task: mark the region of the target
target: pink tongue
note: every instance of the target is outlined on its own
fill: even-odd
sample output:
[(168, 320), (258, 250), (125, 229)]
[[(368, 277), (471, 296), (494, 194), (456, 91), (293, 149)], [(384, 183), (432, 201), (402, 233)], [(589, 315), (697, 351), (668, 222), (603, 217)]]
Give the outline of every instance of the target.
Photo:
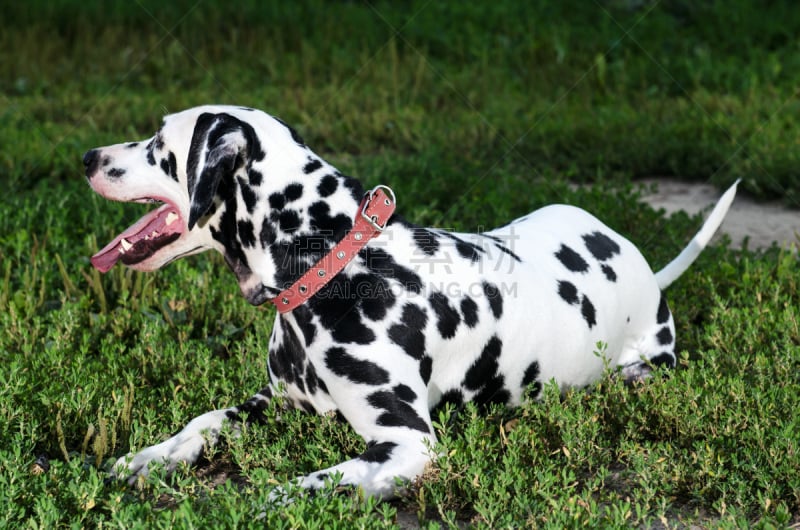
[[(101, 272), (105, 273), (113, 267), (124, 255), (121, 241), (125, 239), (131, 245), (125, 253), (135, 253), (137, 246), (149, 245), (153, 238), (155, 231), (160, 236), (183, 233), (183, 225), (177, 211), (169, 204), (165, 204), (156, 210), (149, 212), (133, 225), (117, 237), (91, 258), (92, 265)], [(166, 220), (170, 213), (177, 215), (168, 226)], [(146, 236), (152, 236), (146, 241)], [(170, 241), (176, 239), (170, 237)], [(158, 239), (164, 241), (162, 237)], [(150, 256), (146, 255), (143, 259)]]

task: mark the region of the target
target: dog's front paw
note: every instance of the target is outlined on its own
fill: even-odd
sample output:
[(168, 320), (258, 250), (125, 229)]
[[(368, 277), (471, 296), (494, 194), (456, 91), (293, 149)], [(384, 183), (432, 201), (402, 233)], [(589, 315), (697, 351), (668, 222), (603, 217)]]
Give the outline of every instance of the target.
[(203, 450), (204, 442), (202, 435), (195, 440), (185, 439), (180, 440), (175, 436), (162, 443), (149, 447), (137, 453), (131, 453), (117, 460), (111, 471), (112, 477), (121, 480), (125, 480), (132, 486), (139, 476), (147, 477), (150, 471), (150, 465), (161, 465), (170, 474), (182, 462), (192, 464), (198, 459)]
[(167, 472), (171, 473), (180, 463), (193, 464), (202, 454), (205, 447), (210, 447), (216, 444), (223, 422), (226, 418), (225, 411), (212, 411), (194, 419), (182, 430), (178, 434), (159, 444), (148, 447), (137, 453), (131, 453), (117, 460), (111, 471), (112, 477), (121, 480), (126, 480), (130, 485), (134, 485), (139, 476), (146, 477), (149, 473), (150, 464), (162, 465)]

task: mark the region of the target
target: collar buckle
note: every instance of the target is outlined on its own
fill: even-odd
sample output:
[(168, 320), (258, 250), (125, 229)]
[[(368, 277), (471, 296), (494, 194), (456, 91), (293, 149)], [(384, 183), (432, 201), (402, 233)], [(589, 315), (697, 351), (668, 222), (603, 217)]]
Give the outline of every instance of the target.
[(372, 228), (379, 232), (384, 230), (391, 216), (391, 212), (387, 215), (382, 224), (379, 221), (379, 216), (375, 214), (370, 215), (366, 212), (370, 206), (372, 201), (376, 198), (378, 191), (382, 191), (385, 196), (383, 199), (384, 203), (382, 206), (378, 205), (382, 210), (395, 204), (396, 202), (395, 194), (391, 188), (385, 185), (378, 185), (365, 194), (360, 212), (361, 217), (370, 224)]

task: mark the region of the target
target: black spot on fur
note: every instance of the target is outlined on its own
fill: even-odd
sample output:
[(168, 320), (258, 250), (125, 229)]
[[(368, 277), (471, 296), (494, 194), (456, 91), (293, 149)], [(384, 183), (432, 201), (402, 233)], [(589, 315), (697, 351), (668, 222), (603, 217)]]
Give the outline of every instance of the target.
[(464, 321), (467, 326), (471, 328), (474, 328), (478, 321), (478, 307), (476, 303), (472, 298), (465, 296), (461, 301), (460, 306)]
[(306, 364), (305, 377), (305, 383), (307, 390), (309, 394), (315, 394), (317, 389), (319, 385), (319, 380), (314, 367), (311, 363)]
[(417, 397), (416, 393), (409, 387), (404, 384), (397, 384), (393, 389), (398, 398), (408, 403), (412, 403)]
[(252, 214), (255, 208), (257, 201), (257, 196), (255, 192), (248, 182), (241, 177), (237, 177), (237, 181), (239, 185), (240, 191), (246, 207), (247, 213)]
[(177, 174), (177, 161), (174, 152), (170, 151), (168, 155), (168, 159), (170, 171), (169, 173), (172, 179), (176, 182), (180, 181)]
[(617, 278), (616, 273), (613, 268), (606, 264), (602, 264), (601, 267), (602, 272), (604, 273), (608, 281), (612, 282), (616, 282)]
[(318, 185), (317, 190), (320, 197), (325, 198), (333, 194), (337, 190), (338, 186), (338, 181), (334, 175), (329, 174), (323, 177)]
[(440, 231), (439, 234), (450, 239), (455, 242), (455, 246), (457, 251), (461, 257), (469, 260), (472, 262), (477, 262), (480, 258), (480, 254), (484, 253), (485, 251), (477, 245), (470, 242), (466, 241), (455, 235), (444, 231)]
[[(297, 337), (288, 326), (283, 326), (284, 334), (283, 341), (271, 349), (268, 356), (269, 368), (279, 380), (283, 380), (289, 384), (293, 383), (297, 383), (303, 372), (306, 362), (305, 350), (301, 345)], [(299, 381), (300, 386), (303, 382)]]
[[(312, 264), (318, 261), (329, 246), (326, 236), (322, 234), (300, 234), (295, 236), (290, 240), (283, 238), (277, 241), (267, 249), (277, 270), (275, 275), (276, 287), (283, 289), (290, 287)], [(274, 219), (276, 223), (280, 221), (280, 214), (272, 212), (269, 219)], [(339, 275), (333, 277), (342, 281)]]
[(176, 182), (178, 182), (177, 167), (177, 161), (174, 152), (170, 151), (166, 159), (162, 159), (161, 163), (161, 167), (164, 172), (168, 175)]
[(477, 233), (482, 237), (486, 238), (496, 243), (502, 244), (504, 240), (503, 238), (491, 234), (485, 233)]
[(277, 238), (276, 232), (269, 219), (265, 217), (260, 231), (259, 238), (262, 248), (266, 248), (275, 242)]
[(307, 175), (314, 172), (322, 167), (322, 162), (318, 159), (313, 159), (309, 158), (309, 161), (305, 164), (303, 168), (303, 172)]
[(537, 398), (541, 392), (542, 384), (538, 379), (540, 372), (540, 367), (538, 362), (534, 360), (526, 369), (524, 373), (521, 385), (523, 388), (527, 388), (532, 384), (530, 398)]
[(125, 147), (129, 149), (130, 149), (134, 148), (138, 146), (140, 142), (128, 142)]
[(248, 179), (251, 185), (256, 186), (260, 186), (263, 181), (263, 177), (262, 173), (256, 170), (251, 168), (252, 169), (248, 169)]
[(458, 407), (464, 404), (464, 397), (462, 391), (459, 389), (450, 389), (442, 394), (439, 402), (436, 407), (439, 408), (446, 403), (450, 403)]
[(429, 383), (432, 372), (432, 359), (429, 355), (424, 355), (420, 362), (419, 370), (420, 376), (426, 386)]
[(664, 352), (648, 360), (654, 366), (659, 367), (664, 366), (668, 368), (675, 368), (675, 359), (674, 355), (668, 352)]
[(502, 316), (503, 308), (503, 298), (497, 286), (488, 282), (482, 282), (483, 291), (487, 299), (488, 299), (491, 310), (495, 318), (498, 319)]
[(563, 244), (562, 244), (559, 250), (554, 254), (564, 266), (570, 271), (584, 273), (589, 270), (589, 264), (575, 251), (571, 248)]
[(522, 262), (521, 258), (515, 253), (507, 247), (501, 244), (497, 243), (495, 243), (495, 247), (504, 253), (510, 256), (517, 262)]
[(540, 370), (539, 364), (537, 361), (533, 361), (527, 368), (524, 373), (522, 381), (522, 386), (526, 387), (532, 383), (538, 378)]
[(480, 260), (480, 253), (485, 252), (481, 248), (469, 242), (462, 241), (456, 242), (456, 249), (462, 258), (468, 259), (473, 263)]
[(582, 236), (586, 247), (597, 260), (602, 261), (608, 260), (616, 254), (619, 254), (621, 250), (619, 245), (607, 236), (597, 231)]
[(278, 220), (279, 226), (281, 230), (288, 233), (292, 233), (298, 230), (301, 224), (300, 217), (297, 211), (293, 210), (284, 210), (280, 212)]
[(511, 393), (504, 386), (504, 377), (499, 372), (499, 365), (498, 360), (502, 351), (502, 342), (497, 336), (493, 336), (486, 345), (478, 358), (468, 369), (462, 385), (466, 388), (477, 392), (472, 399), (477, 405), (486, 405), (494, 403), (506, 405), (510, 399)]
[(426, 433), (431, 433), (428, 425), (417, 413), (411, 406), (400, 400), (394, 392), (388, 391), (378, 391), (368, 396), (367, 401), (374, 408), (385, 410), (377, 419), (376, 423), (381, 426), (397, 427), (406, 427)]
[(269, 405), (272, 394), (269, 388), (264, 388), (256, 395), (247, 400), (246, 402), (236, 407), (236, 411), (229, 411), (225, 414), (230, 421), (242, 422), (241, 413), (247, 414), (247, 423), (265, 424), (267, 420), (264, 412)]
[(300, 305), (292, 312), (304, 337), (305, 344), (307, 347), (312, 344), (316, 335), (316, 326), (313, 325), (313, 315), (309, 309), (304, 305)]
[(355, 289), (355, 294), (360, 300), (361, 308), (365, 317), (375, 321), (380, 321), (386, 316), (387, 310), (394, 306), (395, 300), (395, 296), (386, 280), (378, 275), (372, 274), (358, 274), (353, 276), (351, 283)]
[(493, 336), (486, 344), (480, 356), (473, 363), (467, 371), (462, 385), (469, 390), (476, 391), (482, 388), (488, 379), (494, 376), (498, 369), (498, 359), (502, 350), (502, 342), (497, 336)]
[(670, 327), (665, 326), (659, 330), (656, 336), (658, 341), (660, 345), (669, 345), (673, 343), (673, 336), (669, 328)]
[(375, 341), (375, 335), (373, 331), (364, 325), (357, 311), (350, 311), (337, 321), (336, 325), (333, 325), (331, 331), (333, 339), (338, 342), (343, 343), (369, 344)]
[[(443, 393), (439, 400), (431, 410), (431, 417), (438, 420), (439, 418), (439, 413), (444, 409), (447, 404), (453, 405), (456, 413), (462, 406), (464, 402), (464, 396), (461, 390), (457, 389), (450, 389)], [(451, 419), (455, 416), (455, 412), (451, 418)]]
[(332, 337), (336, 342), (343, 343), (370, 344), (375, 341), (376, 337), (374, 332), (364, 324), (358, 309), (359, 301), (355, 295), (353, 286), (347, 284), (350, 280), (342, 275), (338, 275), (320, 290), (317, 295), (311, 298), (307, 303), (310, 310), (318, 317), (320, 324), (331, 332)]
[(343, 348), (338, 347), (334, 347), (327, 350), (325, 357), (325, 363), (328, 369), (337, 375), (345, 378), (354, 383), (372, 385), (379, 385), (386, 384), (390, 381), (389, 374), (385, 369), (370, 361), (356, 358), (347, 353)]
[(319, 201), (312, 204), (309, 208), (309, 213), (311, 230), (315, 233), (322, 234), (336, 241), (340, 241), (353, 226), (353, 222), (350, 216), (342, 213), (332, 216), (330, 214), (330, 207), (328, 203), (324, 201)]
[(317, 472), (312, 474), (312, 476), (318, 480), (323, 483), (328, 479), (330, 475), (328, 473), (322, 472)]
[(590, 328), (596, 325), (596, 312), (595, 308), (589, 299), (584, 295), (581, 302), (581, 313)]
[(385, 277), (394, 279), (400, 283), (404, 288), (414, 293), (420, 293), (423, 288), (422, 282), (419, 276), (410, 269), (396, 263), (394, 259), (383, 249), (375, 247), (366, 247), (359, 252), (359, 256), (370, 271)]
[[(403, 348), (406, 353), (415, 358), (419, 359), (424, 351), (424, 337), (421, 333), (416, 336), (412, 336), (405, 326), (396, 324), (389, 327), (387, 334), (390, 340)], [(415, 345), (414, 343), (418, 337), (422, 341)]]
[(285, 206), (286, 200), (282, 193), (274, 193), (269, 196), (268, 200), (271, 208), (275, 210), (281, 210)]
[(411, 329), (421, 330), (427, 325), (427, 315), (424, 309), (422, 309), (415, 305), (408, 302), (403, 308), (401, 319), (402, 323), (409, 327)]
[(412, 237), (418, 249), (422, 251), (422, 253), (428, 256), (431, 256), (436, 253), (440, 246), (439, 240), (435, 233), (429, 230), (422, 228), (412, 228)]
[(401, 323), (393, 325), (389, 328), (387, 333), (390, 340), (401, 347), (411, 357), (419, 360), (423, 357), (425, 350), (425, 338), (423, 330), (427, 322), (427, 317), (424, 310), (413, 304), (408, 303), (403, 308)]
[(664, 324), (668, 322), (670, 315), (669, 308), (665, 298), (662, 293), (660, 300), (657, 312), (657, 324)]
[(296, 408), (300, 408), (306, 412), (310, 414), (315, 414), (316, 412), (315, 408), (313, 406), (310, 402), (300, 399), (296, 405)]
[(250, 248), (254, 247), (256, 242), (253, 224), (250, 220), (238, 220), (238, 234), (242, 245), (246, 248)]
[(487, 405), (492, 404), (507, 405), (511, 397), (511, 392), (503, 387), (504, 381), (503, 375), (495, 374), (495, 376), (487, 380), (485, 386), (471, 399), (478, 405)]
[(108, 177), (113, 178), (117, 178), (121, 177), (126, 173), (126, 169), (115, 168), (113, 168), (107, 171), (107, 173)]
[(577, 304), (580, 300), (578, 294), (576, 286), (570, 282), (566, 281), (558, 281), (558, 293), (561, 298), (571, 305)]
[(455, 336), (457, 328), (460, 322), (460, 314), (451, 306), (447, 297), (443, 294), (439, 292), (434, 292), (429, 297), (429, 302), (437, 317), (437, 329), (443, 338), (451, 338)]
[(285, 188), (283, 193), (285, 198), (286, 202), (290, 202), (294, 201), (298, 199), (302, 196), (303, 190), (303, 185), (299, 183), (292, 183)]
[(380, 443), (373, 443), (369, 445), (367, 450), (358, 457), (362, 461), (373, 463), (383, 463), (388, 461), (391, 457), (393, 449), (398, 445), (393, 442), (382, 442)]

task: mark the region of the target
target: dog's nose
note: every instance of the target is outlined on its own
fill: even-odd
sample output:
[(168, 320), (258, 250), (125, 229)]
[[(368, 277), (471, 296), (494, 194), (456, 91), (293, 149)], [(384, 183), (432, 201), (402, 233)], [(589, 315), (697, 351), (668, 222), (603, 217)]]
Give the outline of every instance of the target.
[(85, 173), (87, 178), (91, 178), (94, 173), (98, 163), (98, 149), (93, 149), (86, 152), (83, 157), (83, 163), (85, 167)]
[(95, 148), (86, 152), (83, 157), (83, 162), (84, 166), (88, 167), (93, 164), (97, 157), (98, 152)]

